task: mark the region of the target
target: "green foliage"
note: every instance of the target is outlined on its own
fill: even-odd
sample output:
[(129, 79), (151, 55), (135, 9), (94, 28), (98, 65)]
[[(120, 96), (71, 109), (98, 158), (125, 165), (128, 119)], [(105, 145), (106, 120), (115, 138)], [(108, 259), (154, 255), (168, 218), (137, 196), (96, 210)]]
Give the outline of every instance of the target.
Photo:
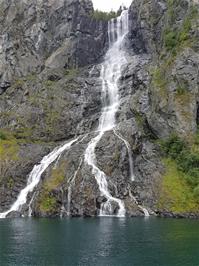
[(1, 140), (0, 143), (0, 163), (11, 161), (17, 161), (18, 159), (18, 155), (19, 145), (16, 139), (11, 139), (7, 140)]
[(177, 214), (190, 213), (195, 213), (199, 211), (198, 196), (199, 196), (198, 191), (199, 190), (195, 188), (194, 192), (191, 187), (187, 184), (186, 179), (186, 175), (182, 172), (178, 170), (177, 164), (175, 160), (169, 159), (164, 159), (163, 161), (166, 169), (162, 184), (161, 183), (160, 193), (160, 197), (157, 206), (160, 209), (166, 211), (170, 211)]
[(55, 196), (54, 195), (54, 190), (55, 190), (64, 182), (65, 174), (65, 166), (68, 165), (64, 161), (61, 165), (54, 169), (52, 169), (51, 176), (43, 183), (43, 187), (42, 192), (39, 198), (39, 207), (40, 211), (47, 213), (51, 213), (56, 212), (57, 208), (57, 200)]
[(14, 185), (14, 181), (13, 178), (10, 177), (9, 179), (8, 177), (7, 186), (9, 189), (13, 189)]
[(177, 135), (172, 135), (170, 138), (165, 141), (164, 140), (161, 144), (162, 148), (165, 153), (167, 157), (173, 159), (176, 163), (178, 171), (181, 171), (184, 175), (183, 174), (184, 179), (191, 188), (194, 193), (194, 195), (198, 194), (194, 192), (197, 187), (198, 187), (199, 183), (199, 150), (195, 141), (191, 148), (185, 141), (180, 139)]
[(161, 68), (157, 67), (152, 73), (152, 82), (154, 86), (160, 88), (161, 91), (164, 92), (165, 92), (165, 89), (167, 85), (167, 79), (166, 79), (164, 66), (161, 66)]
[(168, 0), (168, 6), (167, 19), (168, 21), (166, 29), (164, 32), (164, 45), (166, 49), (166, 50), (171, 52), (175, 55), (182, 47), (186, 46), (190, 46), (194, 42), (194, 38), (191, 34), (191, 31), (194, 20), (197, 19), (198, 15), (198, 10), (195, 5), (194, 7), (193, 5), (188, 8), (187, 13), (180, 27), (176, 27), (177, 24), (176, 19), (177, 19), (178, 5), (180, 5), (180, 1)]
[(195, 175), (198, 179), (199, 177), (199, 155), (198, 153), (194, 153), (187, 148), (186, 148), (182, 150), (177, 157), (177, 158), (179, 169), (186, 173), (188, 173), (192, 175)]
[(0, 140), (6, 140), (7, 138), (5, 133), (1, 131), (0, 132)]
[(134, 111), (134, 115), (137, 123), (139, 127), (143, 127), (145, 120), (142, 114), (141, 114), (135, 110)]
[(184, 84), (180, 84), (177, 80), (178, 83), (177, 90), (176, 89), (177, 95), (181, 96), (186, 94), (187, 93), (188, 93), (189, 84), (185, 84), (187, 83), (185, 81)]
[(199, 184), (198, 186), (194, 188), (194, 195), (198, 200), (199, 198)]
[(178, 38), (176, 32), (167, 30), (165, 32), (164, 40), (165, 46), (167, 50), (171, 50), (175, 48), (177, 46), (178, 42)]
[(97, 10), (95, 10), (92, 15), (92, 17), (96, 20), (109, 21), (111, 19), (115, 18), (120, 14), (118, 13), (113, 11), (109, 12), (105, 12)]
[(70, 79), (71, 79), (75, 78), (78, 74), (79, 72), (78, 68), (70, 68), (72, 69), (67, 69), (65, 73), (65, 76)]
[(44, 192), (42, 196), (42, 199), (41, 199), (39, 207), (40, 207), (40, 211), (45, 212), (54, 212), (56, 210), (57, 202), (56, 198), (52, 195), (48, 194), (50, 193)]
[(168, 156), (172, 158), (172, 159), (176, 159), (179, 155), (185, 148), (186, 146), (184, 142), (176, 135), (174, 133), (171, 137), (164, 141), (162, 141), (161, 145), (163, 150), (166, 154)]
[[(198, 134), (197, 133), (194, 139), (194, 144), (199, 147), (199, 132)], [(198, 133), (199, 131), (199, 130), (198, 128)]]

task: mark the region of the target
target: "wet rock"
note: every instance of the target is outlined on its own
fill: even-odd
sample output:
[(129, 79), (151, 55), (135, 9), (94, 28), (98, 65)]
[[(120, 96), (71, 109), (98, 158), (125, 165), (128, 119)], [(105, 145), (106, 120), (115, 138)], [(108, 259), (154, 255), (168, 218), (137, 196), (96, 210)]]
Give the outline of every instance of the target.
[(19, 212), (13, 211), (9, 213), (6, 217), (7, 218), (18, 218), (22, 217), (22, 214)]

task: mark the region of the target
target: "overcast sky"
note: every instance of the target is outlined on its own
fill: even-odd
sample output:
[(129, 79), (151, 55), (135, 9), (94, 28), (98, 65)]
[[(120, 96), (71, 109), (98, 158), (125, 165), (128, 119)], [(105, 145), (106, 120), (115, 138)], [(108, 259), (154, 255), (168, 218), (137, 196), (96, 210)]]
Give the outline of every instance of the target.
[(133, 0), (92, 0), (94, 5), (94, 8), (97, 9), (105, 11), (110, 11), (112, 10), (117, 11), (122, 4), (123, 4), (127, 7), (129, 7), (132, 1)]

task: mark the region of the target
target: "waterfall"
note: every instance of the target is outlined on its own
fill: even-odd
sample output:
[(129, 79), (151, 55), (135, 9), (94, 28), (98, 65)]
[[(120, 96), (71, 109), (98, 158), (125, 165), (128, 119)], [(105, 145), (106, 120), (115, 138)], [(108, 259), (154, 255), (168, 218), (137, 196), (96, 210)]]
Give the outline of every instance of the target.
[[(124, 203), (122, 200), (112, 196), (108, 187), (107, 177), (104, 172), (100, 170), (97, 166), (95, 151), (97, 145), (107, 131), (112, 131), (125, 144), (128, 151), (131, 176), (131, 180), (134, 181), (132, 156), (129, 143), (116, 131), (116, 120), (115, 116), (120, 104), (118, 83), (121, 76), (122, 69), (127, 63), (125, 52), (122, 48), (124, 39), (128, 32), (128, 10), (124, 10), (118, 18), (110, 20), (108, 24), (108, 28), (109, 48), (105, 56), (105, 59), (101, 66), (101, 72), (100, 77), (102, 84), (101, 100), (103, 105), (98, 127), (96, 136), (90, 140), (84, 154), (84, 162), (91, 167), (93, 175), (95, 176), (101, 195), (106, 198), (106, 202), (101, 203), (99, 216), (104, 216), (115, 215), (116, 206), (118, 210), (116, 215), (119, 217), (124, 217), (126, 212)], [(11, 211), (21, 211), (23, 205), (27, 203), (27, 198), (29, 193), (33, 192), (36, 187), (39, 183), (42, 175), (47, 168), (55, 161), (55, 168), (61, 156), (64, 151), (70, 148), (73, 144), (77, 142), (78, 138), (54, 149), (51, 153), (44, 157), (38, 165), (35, 165), (33, 169), (29, 175), (26, 187), (22, 189), (17, 199), (8, 211), (0, 213), (0, 218), (5, 218)], [(67, 214), (70, 215), (72, 186), (74, 186), (76, 177), (82, 165), (82, 159), (81, 159), (78, 167), (73, 176), (69, 181), (68, 191)], [(32, 212), (31, 206), (34, 200), (36, 194), (34, 193), (29, 203), (29, 216), (31, 216)], [(139, 206), (145, 214), (147, 217), (147, 210), (140, 206)], [(81, 141), (89, 135), (87, 134), (83, 136)]]
[[(10, 212), (15, 211), (20, 211), (22, 206), (27, 202), (27, 198), (28, 194), (32, 192), (34, 189), (39, 183), (42, 175), (49, 165), (55, 161), (63, 152), (71, 147), (71, 145), (77, 141), (77, 139), (76, 139), (67, 143), (60, 147), (55, 148), (51, 153), (44, 157), (38, 165), (35, 165), (33, 169), (29, 175), (26, 187), (22, 189), (17, 199), (8, 211), (1, 213), (0, 214), (0, 218), (6, 218), (6, 217)], [(29, 216), (32, 212), (29, 205)]]
[(108, 200), (102, 204), (101, 203), (100, 216), (113, 215), (112, 203), (116, 203), (119, 209), (117, 215), (118, 216), (125, 216), (125, 207), (123, 201), (112, 196), (109, 191), (108, 186), (107, 178), (104, 172), (101, 171), (97, 166), (95, 151), (96, 146), (103, 136), (105, 132), (113, 130), (116, 124), (115, 117), (117, 111), (119, 106), (119, 93), (118, 82), (121, 76), (122, 67), (127, 63), (125, 52), (122, 48), (123, 41), (125, 37), (128, 32), (128, 10), (124, 10), (118, 18), (110, 20), (108, 26), (109, 48), (106, 54), (105, 59), (102, 65), (101, 70), (102, 92), (102, 101), (103, 107), (101, 116), (99, 120), (98, 135), (91, 140), (85, 152), (85, 162), (90, 166), (98, 184), (101, 194)]

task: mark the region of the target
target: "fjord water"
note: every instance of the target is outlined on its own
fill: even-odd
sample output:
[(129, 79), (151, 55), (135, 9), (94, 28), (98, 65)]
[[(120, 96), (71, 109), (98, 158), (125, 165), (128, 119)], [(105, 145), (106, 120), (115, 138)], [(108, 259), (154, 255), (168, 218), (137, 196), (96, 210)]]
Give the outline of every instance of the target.
[(199, 222), (192, 220), (159, 219), (155, 218), (104, 218), (99, 218), (81, 219), (76, 218), (70, 219), (34, 219), (30, 218), (24, 219), (6, 219), (0, 220), (0, 265), (5, 266), (11, 266), (15, 265), (24, 266), (46, 266), (57, 266), (61, 265), (74, 266), (152, 266), (199, 266)]

